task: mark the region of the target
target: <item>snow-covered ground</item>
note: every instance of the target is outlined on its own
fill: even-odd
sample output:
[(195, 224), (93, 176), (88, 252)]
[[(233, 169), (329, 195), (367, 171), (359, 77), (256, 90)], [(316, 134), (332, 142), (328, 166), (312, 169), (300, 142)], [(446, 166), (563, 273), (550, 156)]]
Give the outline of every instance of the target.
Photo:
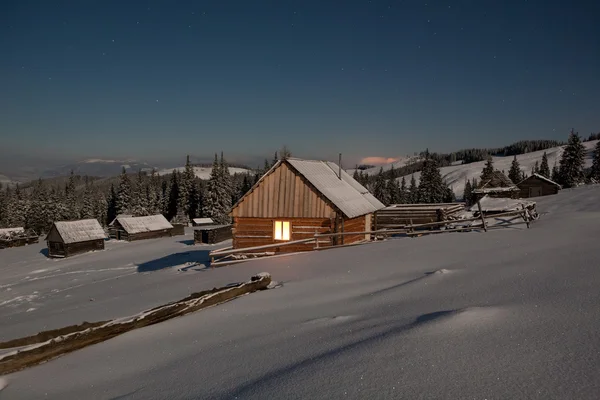
[[(402, 157), (398, 157), (398, 160), (391, 163), (386, 164), (366, 169), (362, 171), (365, 174), (370, 175), (374, 175), (378, 173), (382, 167), (384, 171), (389, 171), (393, 165), (394, 170), (419, 161), (421, 158), (418, 156), (404, 156)], [(355, 169), (346, 169), (346, 172), (351, 175), (354, 173)]]
[[(466, 180), (479, 179), (486, 161), (482, 161), (463, 165), (457, 165), (440, 168), (443, 178), (453, 190), (457, 197), (462, 198)], [(517, 155), (521, 168), (529, 176), (536, 161), (541, 164), (543, 153), (546, 151), (550, 170), (556, 162), (557, 167), (563, 152), (563, 147), (557, 147), (549, 149)], [(494, 168), (501, 171), (504, 170), (507, 175), (509, 171), (514, 157), (514, 156), (507, 157), (493, 157)], [(593, 152), (596, 145), (597, 141), (590, 141), (583, 143), (586, 149), (586, 168), (592, 165)], [(420, 178), (420, 171), (414, 174), (417, 185)], [(411, 175), (405, 175), (407, 185), (410, 184)]]
[[(119, 336), (36, 367), (5, 377), (0, 397), (12, 399), (48, 398), (215, 399), (331, 399), (344, 398), (505, 399), (509, 398), (570, 399), (596, 399), (600, 389), (600, 290), (597, 239), (600, 235), (600, 186), (587, 186), (536, 200), (541, 217), (529, 230), (524, 227), (477, 233), (451, 233), (410, 239), (402, 238), (367, 245), (249, 262), (211, 270), (178, 272), (170, 269), (141, 274), (134, 270), (121, 270), (134, 276), (88, 285), (95, 293), (78, 293), (81, 303), (73, 302), (61, 311), (68, 314), (90, 304), (88, 297), (97, 296), (108, 307), (129, 315), (128, 303), (141, 295), (155, 303), (181, 298), (178, 292), (212, 286), (218, 280), (244, 281), (254, 273), (267, 270), (283, 286)], [(137, 257), (148, 259), (183, 248), (158, 240), (156, 252), (142, 256), (136, 249), (117, 254), (126, 244), (117, 244), (95, 260), (106, 268), (126, 267)], [(32, 270), (60, 264), (48, 261), (32, 267), (28, 262), (8, 267), (2, 275), (35, 275)], [(37, 306), (49, 313), (59, 308), (41, 300)], [(12, 321), (3, 319), (0, 325), (5, 331)], [(57, 276), (47, 288), (62, 282)], [(32, 294), (21, 287), (20, 295)]]
[[(193, 167), (195, 175), (198, 179), (209, 180), (212, 169), (211, 167)], [(179, 172), (183, 172), (185, 169), (185, 167), (179, 167), (171, 169), (165, 169), (158, 171), (158, 175), (165, 175), (173, 173), (173, 170), (177, 170)], [(232, 167), (228, 167), (229, 171), (232, 175), (236, 173), (248, 173), (252, 171), (242, 168)]]

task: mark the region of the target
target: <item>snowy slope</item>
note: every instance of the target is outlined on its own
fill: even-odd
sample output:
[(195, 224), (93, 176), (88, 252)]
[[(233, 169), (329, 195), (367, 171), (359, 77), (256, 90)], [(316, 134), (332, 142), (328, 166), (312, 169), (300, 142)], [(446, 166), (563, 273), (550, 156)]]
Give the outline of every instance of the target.
[[(397, 161), (387, 164), (363, 170), (362, 173), (369, 175), (374, 175), (378, 173), (382, 167), (383, 171), (387, 171), (391, 169), (392, 165), (396, 169), (406, 166), (419, 161), (422, 159), (418, 156), (414, 157), (399, 157)], [(347, 173), (351, 175), (354, 173), (355, 169), (345, 169)]]
[[(207, 180), (210, 178), (210, 174), (213, 168), (210, 167), (193, 167), (194, 171), (196, 177), (200, 179)], [(185, 167), (178, 167), (176, 168), (159, 170), (158, 173), (160, 175), (164, 175), (171, 174), (175, 170), (182, 173), (185, 169)], [(250, 170), (242, 168), (233, 167), (229, 167), (229, 171), (232, 175), (236, 173), (253, 173)]]
[[(471, 180), (475, 177), (478, 181), (486, 161), (472, 163), (463, 165), (456, 165), (441, 168), (441, 173), (444, 180), (450, 185), (457, 197), (462, 198), (466, 179)], [(527, 175), (531, 175), (531, 170), (536, 161), (540, 164), (544, 152), (547, 152), (548, 162), (551, 170), (555, 162), (558, 167), (563, 150), (562, 146), (550, 149), (518, 155), (517, 158), (520, 164), (521, 168)], [(513, 160), (513, 155), (508, 157), (492, 157), (495, 169), (504, 170), (507, 175)], [(592, 163), (593, 151), (597, 141), (591, 141), (583, 143), (586, 149), (586, 167), (590, 167)], [(414, 174), (417, 184), (419, 183), (420, 175), (420, 171)], [(407, 185), (410, 183), (411, 175), (405, 175)]]
[[(543, 217), (528, 229), (509, 229), (478, 233), (433, 235), (414, 239), (396, 239), (369, 245), (245, 263), (194, 274), (200, 280), (229, 273), (248, 278), (256, 270), (271, 272), (273, 279), (284, 283), (280, 288), (254, 294), (180, 318), (129, 333), (28, 370), (5, 377), (6, 388), (0, 394), (9, 399), (119, 398), (138, 399), (340, 399), (417, 399), (595, 399), (600, 391), (598, 372), (600, 365), (600, 291), (600, 270), (597, 266), (597, 238), (600, 234), (600, 186), (571, 189), (539, 200), (538, 207)], [(157, 294), (170, 287), (171, 281), (154, 281)], [(570, 232), (568, 236), (555, 234), (560, 231)]]

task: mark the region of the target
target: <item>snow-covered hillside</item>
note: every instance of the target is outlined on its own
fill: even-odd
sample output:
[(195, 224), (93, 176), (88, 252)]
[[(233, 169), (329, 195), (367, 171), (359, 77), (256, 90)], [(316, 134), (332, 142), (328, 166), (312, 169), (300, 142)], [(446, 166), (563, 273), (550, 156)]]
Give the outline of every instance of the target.
[[(74, 259), (34, 266), (54, 271), (39, 272), (17, 258), (9, 267), (0, 257), (0, 273), (14, 276), (2, 282), (0, 294), (6, 298), (8, 288), (22, 296), (38, 292), (30, 313), (22, 311), (24, 305), (0, 323), (3, 331), (29, 315), (47, 322), (84, 309), (122, 312), (121, 316), (130, 315), (130, 302), (157, 297), (151, 304), (139, 304), (141, 311), (167, 297), (179, 301), (182, 292), (211, 288), (221, 282), (238, 282), (266, 270), (281, 286), (138, 330), (5, 377), (0, 398), (13, 399), (328, 399), (596, 399), (600, 390), (598, 371), (600, 364), (600, 271), (597, 260), (597, 239), (600, 234), (600, 185), (567, 190), (538, 200), (541, 217), (529, 230), (523, 226), (480, 233), (449, 233), (412, 239), (399, 238), (372, 244), (247, 262), (235, 266), (211, 269), (167, 268), (181, 261), (165, 259), (151, 268), (122, 270), (119, 279), (110, 279), (98, 271), (101, 258), (105, 257), (104, 268), (128, 267), (132, 252), (112, 250), (92, 254), (94, 262), (86, 276), (83, 260), (80, 267), (67, 267)], [(146, 259), (142, 243), (122, 244)], [(173, 242), (175, 237), (155, 241)], [(90, 313), (89, 322), (99, 317)]]
[[(441, 168), (441, 173), (444, 180), (450, 185), (457, 197), (462, 198), (463, 193), (466, 180), (471, 180), (475, 177), (478, 181), (486, 161), (481, 161), (468, 164), (450, 166)], [(558, 167), (563, 150), (562, 146), (516, 156), (521, 168), (527, 175), (531, 175), (531, 170), (537, 160), (539, 164), (545, 151), (547, 155), (549, 165), (551, 170), (555, 162)], [(514, 156), (506, 157), (493, 157), (494, 168), (504, 172), (508, 174)], [(590, 141), (583, 143), (586, 149), (586, 167), (590, 167), (592, 163), (593, 151), (598, 141)], [(420, 171), (414, 174), (417, 184), (419, 183)], [(408, 186), (410, 181), (411, 175), (405, 177)]]
[[(387, 171), (392, 168), (397, 169), (411, 164), (420, 161), (422, 157), (416, 156), (412, 156), (410, 157), (399, 157), (397, 161), (387, 164), (363, 170), (362, 169), (362, 173), (369, 175), (374, 175), (378, 173), (382, 167), (383, 171)], [(351, 175), (354, 173), (355, 169), (345, 169), (347, 173)]]
[[(209, 179), (212, 169), (211, 167), (194, 167), (194, 172), (197, 178), (205, 180)], [(158, 173), (160, 175), (164, 175), (171, 174), (175, 170), (182, 173), (185, 169), (185, 167), (178, 167), (176, 168), (159, 170)], [(229, 171), (232, 175), (236, 173), (253, 173), (250, 170), (242, 168), (233, 167), (229, 167)]]

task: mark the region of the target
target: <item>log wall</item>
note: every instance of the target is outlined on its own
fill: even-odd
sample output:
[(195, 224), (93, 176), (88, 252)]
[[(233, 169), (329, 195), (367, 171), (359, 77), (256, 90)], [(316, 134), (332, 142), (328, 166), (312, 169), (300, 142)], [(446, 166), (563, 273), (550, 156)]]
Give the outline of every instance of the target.
[(550, 183), (542, 179), (533, 176), (518, 184), (520, 191), (520, 198), (530, 198), (530, 188), (541, 188), (541, 196), (553, 195), (558, 193), (559, 189), (556, 185)]
[(328, 219), (334, 216), (334, 211), (330, 206), (304, 178), (292, 171), (287, 164), (283, 163), (279, 167), (263, 178), (261, 182), (252, 192), (248, 193), (232, 211), (232, 217), (245, 218), (309, 218)]
[[(104, 250), (104, 239), (98, 239), (89, 241), (65, 244), (61, 242), (56, 242), (48, 241), (47, 248), (48, 246), (48, 253), (50, 257), (68, 257), (77, 254), (98, 250)], [(54, 243), (58, 243), (58, 247)]]

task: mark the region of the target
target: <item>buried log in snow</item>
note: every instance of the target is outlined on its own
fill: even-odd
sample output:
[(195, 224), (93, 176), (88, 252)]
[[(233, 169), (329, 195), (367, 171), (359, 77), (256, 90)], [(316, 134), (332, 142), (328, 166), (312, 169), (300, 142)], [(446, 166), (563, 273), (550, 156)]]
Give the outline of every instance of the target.
[[(184, 299), (157, 307), (128, 317), (116, 319), (103, 323), (81, 324), (81, 330), (74, 331), (71, 326), (70, 333), (64, 335), (64, 328), (44, 332), (44, 335), (37, 335), (16, 340), (11, 342), (27, 343), (30, 345), (7, 352), (0, 356), (0, 375), (6, 374), (18, 371), (94, 344), (102, 342), (129, 331), (158, 323), (208, 307), (222, 303), (243, 295), (267, 289), (272, 281), (269, 273), (261, 273), (252, 277), (250, 281), (238, 284), (192, 294)], [(0, 343), (0, 348), (8, 348), (7, 343)], [(46, 341), (41, 341), (43, 337)]]

